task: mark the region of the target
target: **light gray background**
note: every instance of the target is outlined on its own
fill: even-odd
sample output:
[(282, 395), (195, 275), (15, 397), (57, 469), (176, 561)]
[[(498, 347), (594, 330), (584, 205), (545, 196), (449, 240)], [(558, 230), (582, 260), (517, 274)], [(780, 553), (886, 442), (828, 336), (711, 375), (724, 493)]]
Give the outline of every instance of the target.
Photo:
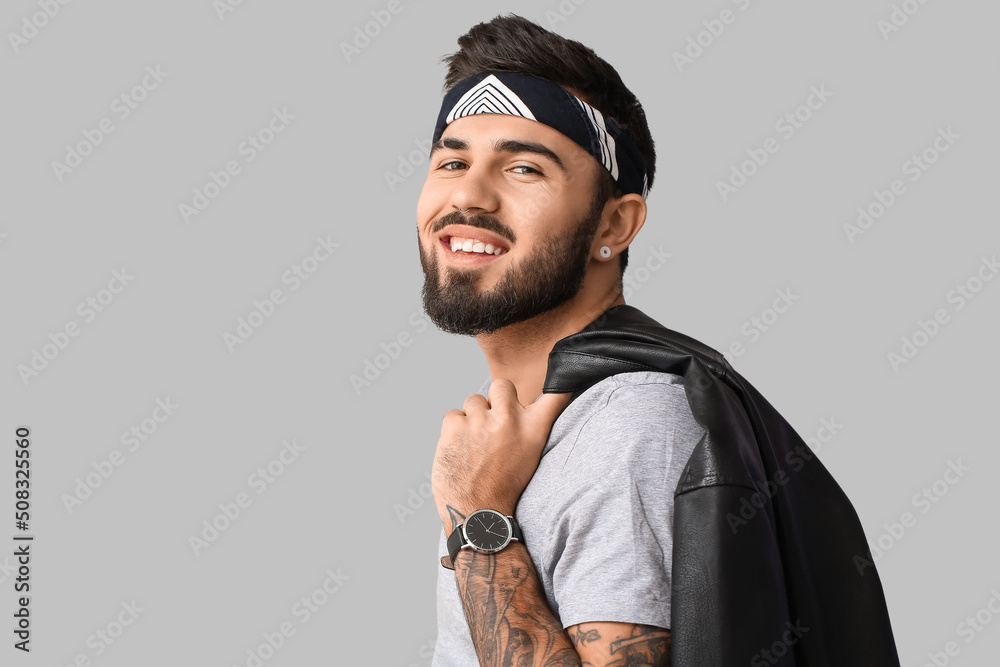
[[(844, 425), (819, 453), (854, 502), (872, 542), (892, 545), (878, 561), (903, 664), (921, 665), (952, 640), (960, 650), (950, 665), (995, 665), (1000, 620), (967, 638), (956, 628), (998, 591), (996, 386), (999, 280), (992, 280), (959, 311), (947, 294), (1000, 249), (996, 220), (999, 7), (989, 2), (928, 2), (886, 39), (877, 22), (891, 20), (892, 2), (507, 2), (401, 2), (401, 9), (349, 62), (341, 50), (388, 2), (342, 4), (245, 0), (221, 18), (209, 0), (152, 4), (106, 0), (68, 3), (16, 52), (10, 41), (40, 9), (36, 1), (14, 0), (3, 7), (0, 274), (2, 314), (0, 540), (13, 544), (13, 429), (24, 423), (33, 430), (33, 653), (12, 650), (13, 575), (0, 569), (5, 664), (65, 665), (81, 653), (99, 665), (247, 665), (247, 653), (288, 620), (296, 630), (266, 665), (337, 664), (426, 665), (435, 634), (434, 588), (439, 521), (426, 485), (442, 417), (477, 389), (489, 373), (475, 340), (441, 334), (422, 317), (414, 210), (428, 164), (421, 154), (412, 175), (399, 163), (430, 136), (440, 101), (444, 57), (470, 25), (511, 10), (586, 44), (615, 66), (645, 107), (660, 157), (646, 224), (632, 245), (630, 275), (639, 281), (627, 300), (664, 324), (723, 350), (741, 340), (747, 351), (732, 362), (806, 438), (815, 437), (824, 417)], [(287, 300), (232, 353), (222, 336), (276, 287)], [(781, 148), (725, 202), (715, 185), (770, 136)], [(842, 229), (898, 177), (907, 191), (852, 245)], [(894, 371), (886, 357), (941, 307), (951, 318), (909, 363)], [(233, 158), (243, 171), (188, 224), (177, 209)], [(197, 557), (188, 540), (242, 491), (253, 502)], [(116, 128), (60, 183), (51, 166), (107, 116)], [(903, 174), (903, 164), (950, 126), (960, 137), (916, 183)], [(72, 320), (81, 332), (26, 385), (17, 370)], [(134, 599), (144, 612), (100, 657), (86, 640)], [(118, 438), (168, 397), (180, 407), (133, 453)], [(125, 461), (72, 513), (62, 499), (117, 448)], [(296, 116), (252, 163), (237, 151), (241, 141), (266, 126), (276, 106)], [(736, 19), (681, 72), (673, 57), (726, 8)], [(297, 291), (281, 275), (312, 252), (320, 235), (340, 246)], [(135, 279), (89, 324), (76, 310), (124, 267)], [(286, 438), (306, 448), (259, 496), (247, 478), (277, 456)], [(148, 65), (168, 75), (124, 121), (110, 103), (141, 82)], [(813, 85), (834, 93), (790, 139), (774, 123), (806, 101)], [(770, 306), (780, 288), (799, 297), (755, 343), (740, 328)], [(291, 610), (322, 585), (328, 568), (349, 578), (305, 624)], [(971, 468), (924, 514), (913, 497), (941, 478), (951, 460)], [(385, 368), (358, 393), (349, 380), (378, 360)], [(659, 269), (639, 274), (652, 247), (672, 255)], [(377, 355), (402, 333), (409, 343), (386, 365)], [(898, 540), (886, 532), (906, 511), (917, 520)], [(391, 189), (386, 172), (404, 176)]]

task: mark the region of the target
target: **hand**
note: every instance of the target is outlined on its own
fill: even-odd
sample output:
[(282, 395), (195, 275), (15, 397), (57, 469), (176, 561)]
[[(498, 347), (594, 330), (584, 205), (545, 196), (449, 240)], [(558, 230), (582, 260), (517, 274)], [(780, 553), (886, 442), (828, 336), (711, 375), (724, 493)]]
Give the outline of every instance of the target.
[(432, 469), (432, 489), (439, 512), (447, 532), (461, 521), (452, 521), (452, 510), (466, 516), (477, 509), (490, 508), (511, 516), (520, 497), (535, 471), (555, 420), (570, 401), (572, 393), (544, 394), (527, 407), (519, 403), (513, 383), (505, 379), (493, 379), (486, 399), (480, 394), (469, 395), (461, 410), (451, 410), (445, 415)]

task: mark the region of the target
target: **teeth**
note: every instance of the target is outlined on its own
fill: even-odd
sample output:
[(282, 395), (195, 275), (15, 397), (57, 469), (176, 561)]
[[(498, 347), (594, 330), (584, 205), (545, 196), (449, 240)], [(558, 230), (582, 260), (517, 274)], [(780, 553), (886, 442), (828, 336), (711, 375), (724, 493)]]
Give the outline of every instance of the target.
[(475, 239), (460, 239), (452, 236), (451, 241), (451, 249), (454, 253), (460, 251), (481, 254), (487, 254), (500, 255), (505, 251), (501, 248)]

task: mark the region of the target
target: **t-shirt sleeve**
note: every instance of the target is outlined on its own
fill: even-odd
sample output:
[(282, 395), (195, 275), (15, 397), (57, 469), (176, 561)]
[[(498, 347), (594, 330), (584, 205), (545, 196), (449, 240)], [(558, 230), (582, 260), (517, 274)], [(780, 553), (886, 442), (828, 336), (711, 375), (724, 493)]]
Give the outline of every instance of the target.
[(670, 628), (670, 593), (672, 569), (673, 492), (691, 453), (704, 432), (692, 416), (682, 384), (657, 383), (621, 384), (610, 393), (607, 405), (594, 413), (580, 431), (565, 464), (567, 489), (574, 495), (557, 525), (559, 550), (553, 554), (552, 580), (554, 596), (563, 628), (583, 622), (614, 621)]

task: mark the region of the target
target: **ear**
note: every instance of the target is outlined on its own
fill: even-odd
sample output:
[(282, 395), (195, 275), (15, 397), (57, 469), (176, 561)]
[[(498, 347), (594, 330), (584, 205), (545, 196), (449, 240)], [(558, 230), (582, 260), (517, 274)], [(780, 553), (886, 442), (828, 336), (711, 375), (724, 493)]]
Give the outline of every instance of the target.
[(600, 258), (599, 250), (603, 246), (610, 246), (613, 256), (616, 256), (629, 246), (635, 236), (643, 225), (646, 217), (646, 202), (640, 194), (634, 193), (628, 193), (619, 198), (612, 198), (606, 203), (602, 217), (602, 222), (595, 236), (592, 248), (592, 256)]

